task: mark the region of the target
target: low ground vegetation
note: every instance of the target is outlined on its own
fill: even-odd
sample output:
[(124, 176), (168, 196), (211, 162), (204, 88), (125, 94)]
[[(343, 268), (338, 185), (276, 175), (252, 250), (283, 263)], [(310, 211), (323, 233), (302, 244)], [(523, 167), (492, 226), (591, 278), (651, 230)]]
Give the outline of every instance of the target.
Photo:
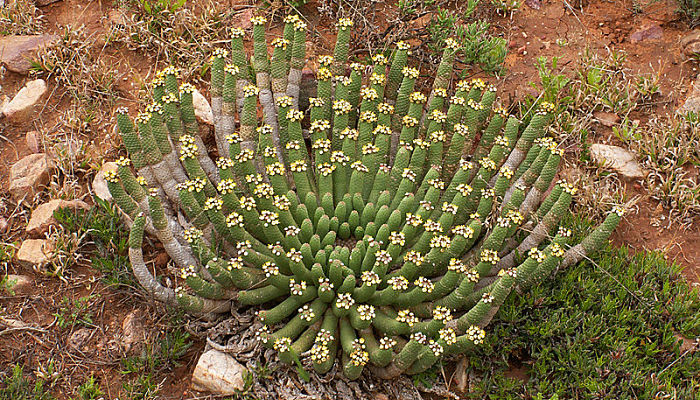
[[(469, 380), (467, 398), (517, 399), (620, 398), (696, 398), (700, 361), (694, 340), (700, 335), (698, 294), (680, 274), (681, 267), (655, 252), (634, 253), (626, 249), (609, 248), (572, 268), (558, 273), (556, 281), (536, 287), (526, 295), (508, 300), (497, 315), (481, 351), (468, 359)], [(575, 210), (585, 217), (575, 222), (584, 232), (601, 219), (600, 206), (632, 201), (619, 176), (593, 166), (586, 148), (596, 139), (591, 129), (596, 111), (614, 112), (622, 121), (612, 130), (615, 142), (635, 150), (650, 173), (643, 185), (669, 212), (673, 220), (690, 229), (700, 213), (700, 191), (693, 167), (700, 165), (697, 115), (654, 116), (646, 122), (635, 122), (637, 113), (648, 113), (659, 94), (658, 76), (633, 74), (625, 66), (624, 53), (612, 53), (604, 57), (585, 51), (575, 68), (565, 68), (550, 59), (539, 61), (540, 82), (535, 83), (538, 93), (517, 105), (526, 119), (542, 100), (556, 104), (558, 112), (552, 132), (567, 147), (568, 170), (584, 190), (576, 199)], [(202, 66), (213, 48), (228, 38), (226, 27), (234, 23), (237, 12), (223, 9), (220, 2), (209, 2), (199, 14), (178, 1), (121, 1), (120, 6), (128, 20), (104, 36), (107, 45), (122, 43), (140, 57), (149, 53), (157, 63), (172, 63), (183, 68), (183, 75), (200, 84), (209, 72)], [(416, 19), (430, 14), (429, 22), (420, 30), (417, 57), (427, 65), (448, 35), (458, 35), (465, 44), (463, 64), (495, 74), (508, 73), (502, 67), (509, 47), (488, 23), (490, 16), (515, 12), (519, 5), (503, 3), (494, 8), (485, 2), (468, 2), (461, 8), (438, 2), (400, 2), (391, 31), (382, 30), (368, 11), (370, 3), (357, 2), (355, 11), (340, 7), (338, 1), (321, 1), (323, 14), (333, 19), (357, 11), (360, 28), (368, 30), (362, 47), (370, 49), (382, 42), (376, 31), (395, 39), (406, 33)], [(84, 44), (93, 37), (78, 28), (65, 27), (58, 50), (46, 53), (36, 60), (35, 74), (59, 83), (72, 103), (61, 111), (70, 128), (51, 139), (54, 145), (76, 136), (87, 137), (110, 126), (115, 99), (127, 97), (115, 84), (123, 76), (111, 70)], [(107, 289), (127, 298), (139, 291), (129, 270), (125, 230), (114, 209), (96, 200), (99, 206), (86, 213), (63, 210), (55, 214), (61, 229), (54, 234), (64, 240), (49, 274), (67, 277), (76, 261), (90, 266)], [(163, 331), (151, 337), (143, 352), (117, 363), (124, 378), (118, 390), (122, 399), (154, 399), (163, 396), (160, 385), (163, 376), (172, 370), (199, 339), (176, 327), (182, 316), (172, 314)], [(53, 399), (58, 391), (76, 399), (98, 399), (106, 395), (108, 383), (89, 376), (67, 389), (53, 379), (56, 365), (18, 365), (0, 362), (0, 400)], [(64, 153), (55, 195), (71, 198), (90, 180), (106, 155), (114, 159), (116, 142), (97, 152)], [(28, 0), (17, 0), (0, 10), (1, 34), (33, 34), (45, 31), (41, 12)], [(55, 311), (58, 328), (94, 325), (90, 297), (69, 298)], [(451, 379), (444, 364), (416, 378), (417, 385), (439, 385)], [(0, 242), (0, 276), (7, 275), (19, 242)], [(679, 0), (679, 10), (692, 27), (698, 23), (700, 6), (696, 0)], [(13, 295), (12, 283), (0, 277), (0, 295)], [(269, 6), (270, 15), (283, 15), (273, 1)], [(305, 2), (290, 2), (282, 8), (303, 7)], [(513, 377), (513, 370), (524, 371), (525, 377)], [(256, 374), (264, 375), (264, 365)]]

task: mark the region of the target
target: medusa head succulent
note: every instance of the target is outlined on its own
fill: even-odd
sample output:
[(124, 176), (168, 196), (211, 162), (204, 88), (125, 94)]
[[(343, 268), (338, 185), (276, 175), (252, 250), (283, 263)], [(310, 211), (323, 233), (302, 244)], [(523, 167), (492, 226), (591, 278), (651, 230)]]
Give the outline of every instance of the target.
[[(193, 314), (212, 319), (230, 312), (233, 304), (259, 307), (260, 342), (277, 350), (281, 360), (291, 362), (302, 356), (319, 373), (327, 373), (338, 359), (347, 378), (356, 379), (366, 366), (385, 378), (424, 371), (445, 355), (463, 353), (483, 342), (486, 326), (510, 293), (521, 293), (549, 276), (557, 267), (566, 267), (602, 245), (620, 220), (621, 210), (617, 209), (580, 244), (570, 243), (571, 231), (559, 226), (576, 190), (566, 182), (553, 183), (563, 153), (544, 131), (554, 112), (552, 104), (542, 103), (526, 125), (497, 105), (495, 88), (481, 80), (453, 81), (453, 65), (459, 46), (449, 39), (428, 95), (416, 90), (420, 72), (408, 64), (409, 45), (399, 41), (393, 51), (372, 56), (369, 65), (351, 64), (346, 68), (351, 21), (340, 19), (334, 54), (318, 57), (317, 97), (309, 99), (309, 110), (299, 110), (301, 70), (305, 64), (305, 23), (296, 16), (286, 17), (283, 36), (274, 40), (270, 56), (262, 17), (252, 18), (254, 58), (244, 53), (244, 30), (232, 29), (231, 50), (218, 49), (211, 57), (211, 101), (214, 117), (216, 148), (206, 149), (193, 109), (193, 85), (180, 82), (175, 68), (164, 68), (153, 81), (153, 102), (132, 120), (123, 108), (117, 112), (117, 121), (129, 158), (119, 159), (117, 171), (106, 176), (112, 196), (131, 224), (129, 255), (135, 277), (156, 298)], [(175, 289), (162, 285), (145, 266), (142, 249), (144, 232), (156, 236), (180, 272)]]

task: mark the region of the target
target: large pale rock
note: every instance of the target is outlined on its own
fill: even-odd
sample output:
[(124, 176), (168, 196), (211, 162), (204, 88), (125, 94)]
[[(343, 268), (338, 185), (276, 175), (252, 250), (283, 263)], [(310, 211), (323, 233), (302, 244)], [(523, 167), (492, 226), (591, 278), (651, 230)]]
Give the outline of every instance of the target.
[(616, 171), (626, 178), (636, 179), (643, 178), (647, 175), (637, 161), (635, 156), (632, 152), (617, 146), (601, 144), (593, 144), (590, 149), (591, 156), (596, 163), (606, 168), (612, 169)]
[(93, 193), (99, 198), (108, 202), (112, 200), (111, 192), (110, 194), (107, 183), (104, 176), (105, 172), (110, 171), (116, 171), (118, 166), (115, 162), (105, 162), (100, 170), (95, 176), (93, 180), (92, 185)]
[(202, 354), (194, 370), (192, 380), (192, 388), (197, 391), (204, 392), (208, 392), (221, 395), (231, 395), (244, 389), (244, 375), (247, 371), (246, 368), (239, 363), (232, 357), (222, 352), (213, 349)]
[(55, 211), (61, 208), (71, 208), (75, 210), (80, 209), (87, 209), (91, 208), (88, 204), (80, 200), (73, 200), (69, 201), (60, 199), (56, 199), (40, 205), (32, 212), (31, 216), (26, 228), (27, 233), (35, 237), (41, 235), (47, 231), (49, 227), (57, 222), (53, 215)]
[(53, 255), (53, 245), (48, 241), (44, 239), (27, 239), (23, 241), (17, 254), (17, 260), (21, 263), (30, 266), (40, 266), (49, 262)]
[(0, 62), (4, 64), (8, 70), (15, 72), (24, 74), (28, 73), (32, 66), (31, 61), (41, 49), (55, 45), (61, 38), (57, 35), (14, 35), (0, 38)]
[(36, 79), (38, 80), (29, 81), (2, 110), (2, 112), (9, 121), (17, 123), (25, 121), (31, 114), (37, 104), (47, 92), (47, 87), (46, 82), (42, 79)]
[(214, 124), (214, 120), (212, 108), (206, 98), (196, 89), (192, 92), (193, 100), (193, 106), (196, 118), (201, 122), (211, 126), (215, 125)]
[(15, 200), (19, 200), (28, 195), (32, 197), (41, 190), (41, 188), (47, 184), (49, 180), (49, 175), (51, 168), (51, 164), (46, 154), (32, 154), (23, 158), (13, 165), (10, 170), (9, 183), (9, 190)]

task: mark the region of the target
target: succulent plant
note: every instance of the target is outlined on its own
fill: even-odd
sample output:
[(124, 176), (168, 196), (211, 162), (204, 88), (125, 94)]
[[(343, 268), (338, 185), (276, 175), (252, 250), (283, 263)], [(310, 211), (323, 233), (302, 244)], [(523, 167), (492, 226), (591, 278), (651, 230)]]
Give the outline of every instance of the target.
[[(252, 18), (254, 58), (245, 56), (242, 29), (232, 29), (231, 50), (218, 50), (211, 56), (211, 102), (214, 115), (216, 149), (206, 149), (193, 109), (193, 85), (179, 83), (176, 69), (164, 68), (153, 82), (153, 102), (132, 121), (125, 109), (118, 110), (117, 121), (129, 158), (119, 159), (117, 172), (105, 174), (111, 194), (131, 225), (129, 255), (135, 277), (157, 299), (208, 319), (229, 313), (233, 304), (259, 306), (260, 341), (277, 350), (281, 361), (293, 362), (307, 356), (317, 373), (326, 373), (338, 358), (346, 377), (356, 379), (367, 365), (381, 378), (422, 372), (445, 355), (463, 353), (484, 341), (484, 329), (509, 294), (520, 293), (603, 245), (623, 214), (618, 208), (580, 244), (570, 244), (571, 232), (558, 224), (569, 208), (575, 188), (562, 180), (552, 185), (563, 153), (545, 132), (554, 107), (544, 102), (526, 125), (498, 106), (494, 87), (479, 79), (452, 83), (457, 44), (449, 39), (428, 96), (416, 90), (420, 71), (408, 65), (409, 45), (400, 41), (390, 53), (373, 55), (370, 65), (347, 64), (351, 20), (340, 19), (334, 54), (319, 57), (317, 97), (311, 98), (309, 110), (299, 110), (301, 70), (305, 64), (305, 23), (296, 16), (286, 17), (283, 37), (274, 40), (269, 57), (263, 17)], [(155, 235), (181, 273), (176, 289), (164, 286), (145, 266), (142, 249), (144, 232)]]

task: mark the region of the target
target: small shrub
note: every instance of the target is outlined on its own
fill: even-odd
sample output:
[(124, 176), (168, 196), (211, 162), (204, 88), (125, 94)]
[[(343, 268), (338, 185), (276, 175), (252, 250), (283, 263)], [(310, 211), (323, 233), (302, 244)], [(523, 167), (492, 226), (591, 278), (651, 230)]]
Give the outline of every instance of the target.
[[(660, 252), (631, 254), (626, 248), (607, 247), (600, 255), (562, 272), (557, 279), (535, 288), (523, 297), (511, 297), (499, 313), (486, 348), (469, 358), (470, 366), (484, 376), (467, 398), (517, 399), (538, 394), (540, 399), (558, 395), (562, 399), (650, 399), (666, 398), (694, 399), (700, 386), (700, 353), (680, 351), (681, 336), (693, 340), (700, 335), (700, 306), (697, 289), (691, 289), (680, 273), (681, 267), (666, 260)], [(527, 368), (528, 381), (524, 382), (504, 375), (513, 365), (521, 363)], [(573, 222), (584, 233), (589, 222), (577, 220)]]
[(103, 274), (103, 283), (116, 288), (123, 286), (134, 286), (133, 278), (129, 271), (129, 266), (127, 254), (128, 250), (127, 242), (128, 234), (115, 207), (99, 198), (95, 198), (96, 206), (88, 210), (64, 208), (56, 211), (54, 216), (64, 232), (68, 232), (86, 240), (83, 246), (95, 246), (90, 248), (91, 258), (91, 266)]
[(99, 400), (103, 399), (104, 394), (101, 390), (99, 384), (92, 375), (89, 379), (79, 386), (77, 390), (81, 400)]

